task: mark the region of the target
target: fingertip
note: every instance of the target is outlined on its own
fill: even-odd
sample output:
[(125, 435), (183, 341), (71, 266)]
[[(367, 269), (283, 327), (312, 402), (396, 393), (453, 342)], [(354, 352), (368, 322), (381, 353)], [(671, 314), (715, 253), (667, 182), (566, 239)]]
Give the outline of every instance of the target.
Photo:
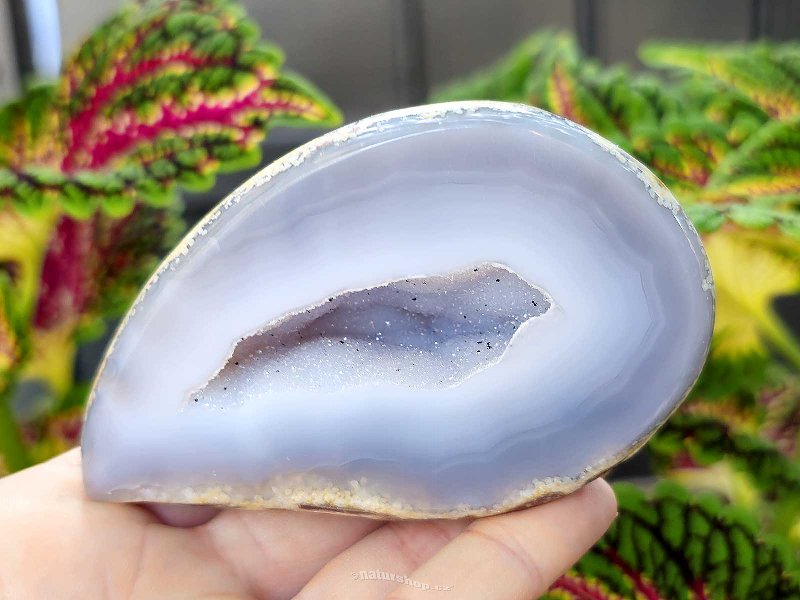
[(599, 478), (586, 485), (583, 489), (586, 499), (587, 504), (595, 511), (599, 518), (607, 527), (611, 524), (618, 514), (617, 500), (612, 487), (603, 478)]
[(144, 503), (143, 505), (159, 519), (163, 524), (175, 527), (184, 528), (196, 527), (205, 524), (215, 517), (221, 510), (215, 506), (197, 505), (167, 504), (159, 503)]

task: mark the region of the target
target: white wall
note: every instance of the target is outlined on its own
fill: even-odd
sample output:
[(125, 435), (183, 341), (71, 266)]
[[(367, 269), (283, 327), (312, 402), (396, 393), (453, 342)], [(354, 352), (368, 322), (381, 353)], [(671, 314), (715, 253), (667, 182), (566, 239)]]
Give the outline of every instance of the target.
[(11, 28), (10, 10), (7, 3), (0, 0), (0, 102), (11, 98), (17, 93), (18, 87), (18, 81), (15, 60), (13, 36), (13, 32)]

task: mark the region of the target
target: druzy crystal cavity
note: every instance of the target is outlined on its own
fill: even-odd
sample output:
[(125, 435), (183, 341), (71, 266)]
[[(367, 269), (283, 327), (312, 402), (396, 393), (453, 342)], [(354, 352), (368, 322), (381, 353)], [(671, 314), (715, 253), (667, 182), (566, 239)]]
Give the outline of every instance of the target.
[(502, 512), (569, 493), (633, 453), (677, 407), (698, 376), (708, 349), (714, 314), (713, 284), (700, 239), (668, 190), (645, 167), (602, 138), (562, 118), (522, 105), (469, 101), (388, 112), (347, 126), (304, 145), (259, 173), (219, 204), (183, 241), (151, 278), (119, 329), (95, 381), (82, 439), (86, 490), (95, 499), (333, 510), (385, 517), (455, 517)]

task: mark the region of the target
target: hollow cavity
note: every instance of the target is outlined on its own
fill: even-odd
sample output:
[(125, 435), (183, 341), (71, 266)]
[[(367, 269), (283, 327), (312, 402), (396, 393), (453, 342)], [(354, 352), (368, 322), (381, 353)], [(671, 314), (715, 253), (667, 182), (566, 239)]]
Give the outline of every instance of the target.
[(452, 386), (500, 360), (516, 332), (525, 322), (546, 312), (553, 303), (547, 294), (499, 264), (482, 264), (449, 274), (398, 280), (370, 288), (341, 293), (280, 319), (262, 331), (239, 340), (225, 366), (202, 389), (191, 395), (189, 406), (224, 408), (297, 390), (325, 392), (364, 386), (393, 386), (429, 389)]

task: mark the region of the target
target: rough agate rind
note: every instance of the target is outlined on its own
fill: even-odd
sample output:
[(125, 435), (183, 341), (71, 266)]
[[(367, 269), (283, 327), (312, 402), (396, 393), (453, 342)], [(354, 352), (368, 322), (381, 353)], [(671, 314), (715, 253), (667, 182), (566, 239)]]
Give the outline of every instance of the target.
[(669, 191), (643, 165), (603, 138), (567, 120), (527, 106), (489, 102), (462, 102), (410, 108), (362, 120), (310, 142), (261, 171), (217, 206), (167, 258), (143, 290), (111, 343), (92, 390), (82, 441), (85, 486), (91, 498), (113, 501), (148, 501), (325, 510), (401, 518), (482, 516), (527, 506), (573, 491), (637, 450), (682, 401), (703, 367), (713, 326), (714, 300), (711, 274), (699, 237)]

